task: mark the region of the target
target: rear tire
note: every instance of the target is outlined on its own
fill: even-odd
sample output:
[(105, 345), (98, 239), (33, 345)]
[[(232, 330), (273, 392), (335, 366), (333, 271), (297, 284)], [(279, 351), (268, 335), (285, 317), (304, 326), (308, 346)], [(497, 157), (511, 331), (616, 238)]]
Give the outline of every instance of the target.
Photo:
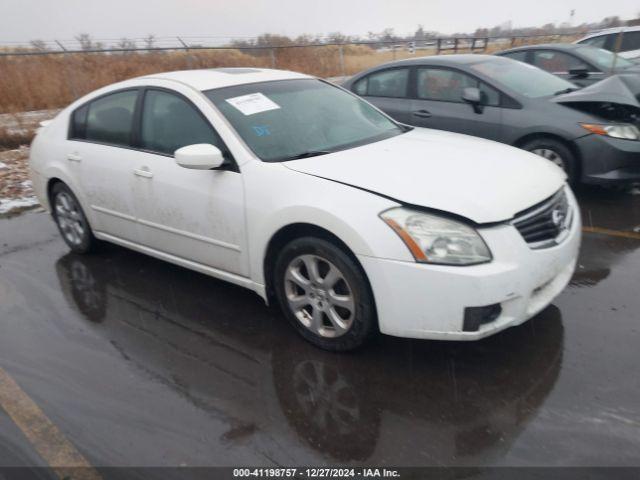
[(554, 163), (564, 170), (568, 177), (569, 183), (574, 184), (577, 182), (577, 166), (575, 157), (571, 150), (564, 144), (558, 140), (546, 137), (540, 137), (528, 142), (521, 147), (523, 149), (540, 156)]
[(94, 236), (83, 210), (77, 198), (65, 183), (59, 182), (54, 185), (51, 192), (51, 203), (52, 215), (63, 239), (68, 246), (73, 252), (82, 254), (91, 252), (96, 250), (99, 242)]
[(355, 349), (362, 345), (377, 332), (377, 325), (374, 301), (366, 276), (359, 265), (337, 246), (325, 240), (313, 237), (304, 237), (292, 241), (281, 250), (276, 261), (273, 280), (275, 293), (282, 311), (291, 324), (306, 340), (323, 349), (333, 351), (346, 351)]

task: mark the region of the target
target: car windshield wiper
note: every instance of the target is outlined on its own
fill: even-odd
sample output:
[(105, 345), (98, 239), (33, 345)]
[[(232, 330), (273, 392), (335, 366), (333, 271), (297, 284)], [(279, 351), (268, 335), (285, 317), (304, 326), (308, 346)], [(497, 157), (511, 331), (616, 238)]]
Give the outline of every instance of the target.
[(570, 93), (576, 91), (580, 89), (579, 87), (568, 87), (568, 88), (555, 92), (554, 95), (555, 96), (563, 94)]
[(294, 160), (308, 158), (327, 154), (332, 153), (331, 151), (327, 150), (316, 150), (314, 151), (308, 151), (288, 157), (287, 157), (280, 159), (281, 161), (290, 160)]

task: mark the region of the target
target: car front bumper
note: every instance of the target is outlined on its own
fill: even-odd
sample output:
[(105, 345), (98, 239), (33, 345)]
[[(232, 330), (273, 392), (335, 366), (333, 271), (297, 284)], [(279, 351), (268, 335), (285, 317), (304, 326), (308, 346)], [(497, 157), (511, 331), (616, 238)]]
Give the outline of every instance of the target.
[[(549, 248), (534, 250), (529, 247), (515, 227), (506, 224), (479, 230), (494, 256), (490, 263), (473, 266), (440, 266), (362, 256), (358, 257), (369, 278), (376, 302), (380, 331), (385, 334), (402, 337), (447, 340), (477, 340), (524, 322), (545, 308), (566, 286), (574, 273), (580, 245), (581, 223), (577, 203), (571, 194), (571, 206), (574, 212), (574, 217), (568, 234), (560, 244)], [(486, 307), (499, 305), (499, 315), (474, 331), (465, 330), (465, 312), (468, 307)]]
[(640, 182), (640, 141), (618, 139), (599, 135), (588, 135), (574, 141), (580, 151), (582, 171), (582, 182), (592, 184), (615, 184)]

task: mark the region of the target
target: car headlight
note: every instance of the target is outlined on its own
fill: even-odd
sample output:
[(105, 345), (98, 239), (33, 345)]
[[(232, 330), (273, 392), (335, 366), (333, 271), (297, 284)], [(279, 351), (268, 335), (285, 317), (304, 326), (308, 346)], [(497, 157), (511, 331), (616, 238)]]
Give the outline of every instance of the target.
[(490, 251), (486, 244), (475, 229), (463, 223), (435, 215), (400, 207), (384, 211), (379, 215), (400, 237), (411, 252), (417, 262), (454, 265), (470, 265), (488, 262), (492, 259)]
[(636, 126), (629, 124), (589, 124), (581, 123), (580, 125), (585, 129), (594, 134), (609, 136), (615, 138), (631, 140), (640, 140), (640, 131)]

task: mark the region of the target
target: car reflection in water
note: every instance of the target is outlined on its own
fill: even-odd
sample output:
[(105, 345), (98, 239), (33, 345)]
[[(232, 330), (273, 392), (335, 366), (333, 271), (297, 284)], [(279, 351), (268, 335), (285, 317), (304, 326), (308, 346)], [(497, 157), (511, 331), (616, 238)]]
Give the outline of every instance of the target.
[[(594, 234), (583, 236), (579, 262), (573, 277), (570, 283), (570, 287), (585, 288), (593, 287), (609, 277), (619, 266), (624, 264), (640, 246), (638, 239), (607, 235)], [(594, 226), (623, 232), (633, 232), (640, 217), (640, 199), (623, 191), (615, 191), (591, 188), (579, 191), (578, 195), (583, 223), (587, 228)]]
[[(113, 247), (96, 256), (65, 255), (55, 264), (64, 295), (88, 322), (87, 326), (109, 341), (122, 357), (145, 375), (172, 388), (197, 407), (229, 421), (231, 427), (220, 442), (255, 442), (259, 448), (269, 445), (271, 458), (282, 463), (358, 462), (369, 461), (378, 464), (447, 465), (473, 465), (501, 459), (553, 388), (562, 364), (563, 330), (560, 311), (552, 305), (530, 322), (479, 342), (467, 343), (415, 341), (383, 337), (365, 350), (346, 355), (323, 352), (297, 338), (275, 312), (265, 308), (258, 297), (231, 285), (125, 250)], [(281, 456), (273, 451), (277, 443)]]

